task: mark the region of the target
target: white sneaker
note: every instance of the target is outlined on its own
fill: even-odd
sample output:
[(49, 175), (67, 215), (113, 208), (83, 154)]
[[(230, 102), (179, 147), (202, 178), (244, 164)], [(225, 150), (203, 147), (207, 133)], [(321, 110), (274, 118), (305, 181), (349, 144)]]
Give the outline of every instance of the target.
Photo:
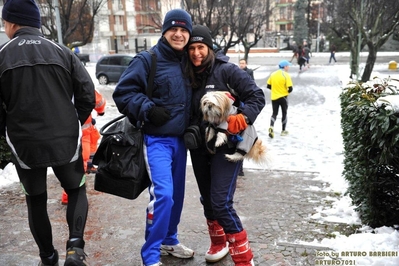
[(149, 266), (159, 266), (163, 264), (161, 262), (157, 262), (159, 263), (148, 265)]
[(284, 130), (281, 132), (281, 136), (286, 136), (290, 133), (288, 131)]
[(178, 258), (192, 258), (194, 255), (194, 251), (180, 243), (176, 245), (161, 245), (161, 255), (171, 255)]

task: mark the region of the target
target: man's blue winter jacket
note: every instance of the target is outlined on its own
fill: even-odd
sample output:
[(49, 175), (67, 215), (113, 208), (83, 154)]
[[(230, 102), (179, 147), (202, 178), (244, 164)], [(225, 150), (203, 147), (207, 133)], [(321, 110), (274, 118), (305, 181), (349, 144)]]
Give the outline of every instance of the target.
[[(117, 85), (113, 94), (113, 98), (119, 111), (127, 116), (132, 121), (140, 121), (144, 122), (143, 129), (145, 134), (154, 135), (162, 135), (181, 136), (188, 125), (189, 121), (192, 91), (188, 78), (184, 75), (187, 58), (184, 52), (179, 55), (164, 41), (162, 37), (152, 49), (155, 53), (157, 58), (153, 92), (151, 100), (146, 94), (147, 82), (151, 67), (151, 55), (147, 52), (142, 52), (136, 55), (128, 67), (122, 75)], [(170, 111), (171, 118), (165, 125), (158, 127), (152, 124), (148, 118), (148, 112), (154, 105), (166, 108)]]

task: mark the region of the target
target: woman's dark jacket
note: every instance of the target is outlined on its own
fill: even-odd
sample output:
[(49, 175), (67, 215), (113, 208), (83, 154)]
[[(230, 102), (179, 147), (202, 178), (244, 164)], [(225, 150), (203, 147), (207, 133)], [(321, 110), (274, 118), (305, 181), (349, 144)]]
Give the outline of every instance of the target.
[(257, 117), (265, 105), (265, 98), (263, 90), (257, 86), (254, 80), (243, 70), (233, 63), (228, 62), (229, 58), (221, 52), (217, 52), (216, 55), (215, 61), (212, 67), (201, 74), (199, 74), (199, 79), (206, 79), (205, 85), (193, 92), (192, 115), (191, 124), (195, 124), (200, 125), (202, 121), (202, 114), (200, 110), (200, 101), (203, 95), (209, 91), (228, 91), (234, 96), (239, 98), (239, 101), (244, 104), (239, 104), (237, 112), (242, 113), (248, 117), (250, 124), (254, 123)]

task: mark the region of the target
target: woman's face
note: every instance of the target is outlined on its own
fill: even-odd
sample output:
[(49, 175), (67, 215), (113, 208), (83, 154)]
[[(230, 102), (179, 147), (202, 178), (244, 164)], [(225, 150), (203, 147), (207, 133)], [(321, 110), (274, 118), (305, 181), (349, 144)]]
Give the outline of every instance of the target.
[(188, 52), (189, 58), (193, 65), (196, 66), (200, 66), (202, 62), (207, 56), (209, 52), (209, 48), (206, 44), (202, 43), (191, 43), (188, 48)]

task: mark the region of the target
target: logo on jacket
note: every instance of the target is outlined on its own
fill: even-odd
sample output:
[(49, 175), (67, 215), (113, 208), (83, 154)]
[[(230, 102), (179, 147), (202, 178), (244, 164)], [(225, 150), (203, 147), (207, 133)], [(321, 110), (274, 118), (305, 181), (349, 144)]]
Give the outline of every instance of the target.
[(41, 44), (41, 41), (39, 40), (29, 40), (23, 39), (17, 44), (20, 46), (24, 45), (25, 44), (29, 45), (32, 44)]
[(204, 88), (209, 89), (214, 89), (215, 87), (215, 85), (211, 84), (210, 85), (206, 85), (206, 87)]

